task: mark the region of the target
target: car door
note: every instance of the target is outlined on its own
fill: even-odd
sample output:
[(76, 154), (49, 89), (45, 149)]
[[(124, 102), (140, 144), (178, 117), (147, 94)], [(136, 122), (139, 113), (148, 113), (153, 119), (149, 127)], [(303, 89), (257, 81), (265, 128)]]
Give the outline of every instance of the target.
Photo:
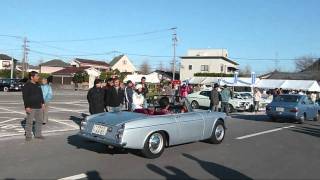
[(303, 109), (306, 114), (306, 119), (309, 120), (313, 119), (315, 115), (315, 109), (312, 101), (310, 101), (308, 97), (304, 97), (303, 101), (302, 102)]
[(211, 91), (201, 91), (199, 94), (199, 105), (202, 106), (206, 107), (210, 107), (210, 101)]
[(196, 112), (190, 112), (188, 113), (182, 113), (175, 115), (176, 121), (178, 124), (179, 133), (179, 137), (180, 143), (185, 143), (190, 142), (197, 141), (201, 139), (203, 135), (204, 121), (203, 117), (198, 113)]

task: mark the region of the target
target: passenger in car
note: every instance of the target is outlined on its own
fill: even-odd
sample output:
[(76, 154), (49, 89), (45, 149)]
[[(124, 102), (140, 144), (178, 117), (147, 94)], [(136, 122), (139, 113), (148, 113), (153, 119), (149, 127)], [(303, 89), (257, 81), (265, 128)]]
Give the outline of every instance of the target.
[(155, 111), (154, 114), (155, 115), (163, 115), (171, 113), (170, 106), (169, 98), (167, 97), (163, 97), (159, 100), (159, 104), (161, 109), (159, 111)]

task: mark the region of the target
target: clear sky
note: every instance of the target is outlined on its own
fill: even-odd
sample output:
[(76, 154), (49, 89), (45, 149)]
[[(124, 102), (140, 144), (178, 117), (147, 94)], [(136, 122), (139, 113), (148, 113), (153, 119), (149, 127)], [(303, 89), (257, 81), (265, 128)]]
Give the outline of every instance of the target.
[[(138, 56), (133, 54), (142, 54), (164, 56), (169, 56), (173, 55), (171, 37), (171, 31), (160, 31), (173, 27), (177, 27), (178, 42), (177, 55), (185, 55), (189, 48), (226, 48), (229, 53), (229, 57), (244, 66), (250, 65), (254, 71), (260, 73), (274, 69), (276, 62), (272, 59), (279, 58), (279, 68), (288, 71), (294, 69), (294, 64), (292, 60), (284, 60), (306, 55), (320, 56), (320, 0), (201, 0), (89, 0), (1, 0), (0, 35), (11, 35), (26, 36), (30, 41), (30, 64), (38, 64), (41, 60), (45, 61), (55, 58), (63, 58), (66, 62), (80, 54), (84, 58), (104, 59), (108, 61), (118, 53), (107, 53), (117, 51), (129, 53), (129, 58), (133, 60), (135, 65), (139, 65), (146, 59), (156, 68), (161, 61), (168, 67), (172, 57), (152, 57)], [(0, 36), (0, 53), (12, 54), (16, 59), (21, 59), (22, 54), (21, 47), (23, 40)], [(98, 40), (78, 41), (62, 41), (67, 40), (92, 39), (99, 37), (110, 37)], [(122, 36), (148, 32), (159, 31), (158, 32), (136, 36)], [(56, 42), (43, 42), (45, 41), (58, 41)], [(32, 41), (40, 41), (40, 44)]]

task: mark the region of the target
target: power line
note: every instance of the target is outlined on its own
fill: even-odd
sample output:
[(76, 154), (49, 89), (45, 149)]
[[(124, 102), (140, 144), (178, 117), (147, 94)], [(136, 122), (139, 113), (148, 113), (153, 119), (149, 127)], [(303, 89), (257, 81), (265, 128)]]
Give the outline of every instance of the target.
[(164, 29), (152, 31), (140, 33), (128, 34), (124, 35), (120, 35), (108, 36), (100, 37), (90, 38), (78, 39), (60, 40), (56, 40), (38, 41), (35, 42), (51, 43), (56, 42), (62, 43), (60, 42), (78, 42), (89, 41), (93, 41), (109, 39), (123, 38), (130, 37), (141, 36), (146, 35), (153, 34), (161, 32), (169, 31), (173, 28), (166, 28), (168, 29)]

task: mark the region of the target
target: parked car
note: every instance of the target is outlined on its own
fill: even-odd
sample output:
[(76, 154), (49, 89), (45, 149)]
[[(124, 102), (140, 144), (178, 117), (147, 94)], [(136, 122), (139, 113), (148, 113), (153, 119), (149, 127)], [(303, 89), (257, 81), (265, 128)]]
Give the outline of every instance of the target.
[[(175, 145), (198, 141), (202, 140), (206, 140), (211, 143), (218, 144), (222, 142), (225, 136), (225, 120), (226, 116), (224, 113), (207, 111), (208, 110), (193, 110), (190, 106), (189, 102), (186, 100), (179, 104), (175, 103), (170, 104), (170, 108), (172, 113), (164, 115), (149, 115), (141, 113), (122, 111), (124, 112), (104, 113), (88, 116), (81, 124), (81, 128), (78, 134), (82, 137), (93, 141), (117, 147), (129, 149), (139, 149), (146, 158), (158, 158), (163, 152), (165, 147)], [(188, 111), (180, 111), (181, 107), (186, 108)], [(156, 104), (151, 105), (151, 107), (158, 108)]]
[[(242, 111), (249, 110), (251, 104), (252, 105), (253, 104), (252, 99), (252, 95), (249, 94), (251, 93), (243, 92), (237, 92), (233, 93), (233, 98), (229, 100), (229, 104), (230, 110), (231, 112), (238, 111)], [(191, 101), (191, 106), (193, 109), (197, 109), (201, 107), (205, 107), (209, 108), (210, 106), (210, 101), (211, 91), (209, 90), (205, 90), (197, 92), (188, 95), (187, 98), (190, 103)]]
[(25, 81), (24, 79), (0, 79), (0, 90), (5, 92), (12, 91), (20, 91), (24, 85)]
[(306, 120), (315, 120), (315, 121), (319, 120), (320, 116), (320, 106), (316, 103), (312, 102), (310, 98), (308, 96), (304, 95), (280, 95), (276, 97), (275, 97), (272, 102), (268, 105), (267, 104), (266, 111), (267, 115), (273, 120), (275, 121), (280, 120), (285, 120), (296, 121), (300, 123), (302, 123)]

